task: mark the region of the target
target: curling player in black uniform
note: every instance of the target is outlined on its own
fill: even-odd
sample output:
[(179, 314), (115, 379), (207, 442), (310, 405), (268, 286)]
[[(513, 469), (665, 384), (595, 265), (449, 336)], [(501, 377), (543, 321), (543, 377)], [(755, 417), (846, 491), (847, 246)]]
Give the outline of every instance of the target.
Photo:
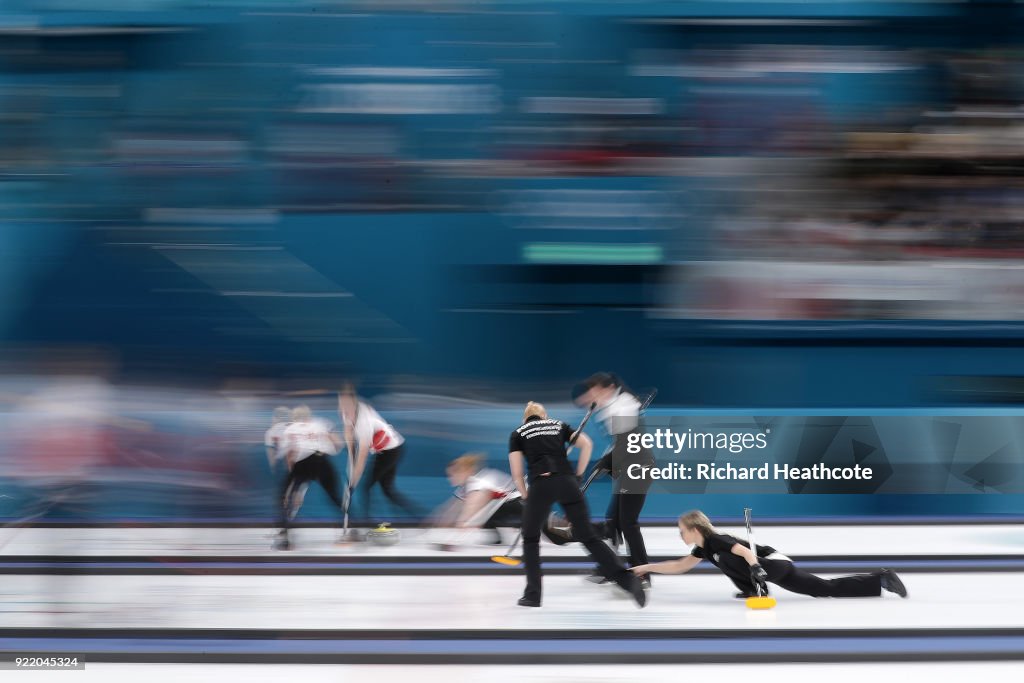
[[(546, 410), (541, 404), (529, 402), (524, 413), (524, 423), (510, 434), (509, 457), (513, 479), (525, 504), (522, 527), (523, 557), (527, 578), (526, 591), (517, 604), (528, 607), (540, 607), (542, 594), (542, 577), (539, 545), (542, 528), (554, 504), (560, 504), (573, 529), (575, 538), (581, 542), (598, 565), (601, 573), (631, 595), (641, 608), (646, 604), (646, 595), (638, 578), (628, 571), (616, 555), (599, 537), (591, 522), (586, 500), (580, 491), (578, 474), (584, 472), (589, 461), (593, 444), (585, 434), (575, 434), (570, 426), (562, 421), (548, 418)], [(571, 446), (574, 439), (578, 439), (580, 457), (576, 472), (567, 457), (567, 446)], [(528, 489), (524, 477), (524, 458), (530, 484)]]

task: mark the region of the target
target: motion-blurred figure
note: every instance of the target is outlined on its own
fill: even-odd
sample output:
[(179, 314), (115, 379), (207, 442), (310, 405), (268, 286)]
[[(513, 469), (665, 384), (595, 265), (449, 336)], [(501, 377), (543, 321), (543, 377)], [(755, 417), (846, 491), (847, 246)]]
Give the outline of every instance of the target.
[[(574, 401), (581, 406), (597, 405), (597, 417), (613, 440), (609, 449), (595, 465), (596, 469), (609, 471), (613, 478), (613, 493), (605, 514), (604, 535), (617, 544), (622, 537), (628, 546), (630, 566), (635, 566), (649, 562), (639, 520), (652, 481), (646, 478), (626, 481), (623, 475), (629, 465), (637, 463), (647, 467), (654, 465), (654, 457), (647, 448), (631, 455), (626, 448), (628, 435), (639, 431), (641, 403), (625, 386), (619, 378), (610, 373), (601, 372), (588, 377), (573, 390)], [(595, 572), (591, 578), (595, 583), (607, 583), (599, 572)]]
[[(510, 475), (497, 469), (484, 467), (484, 456), (480, 454), (466, 454), (450, 462), (446, 470), (449, 482), (455, 487), (454, 499), (444, 506), (436, 517), (435, 525), (439, 527), (455, 527), (462, 532), (480, 529), (491, 531), (491, 544), (502, 544), (502, 538), (498, 528), (518, 528), (521, 524), (524, 508), (524, 503)], [(567, 541), (557, 536), (553, 537), (546, 527), (541, 531), (554, 543), (561, 545)], [(439, 550), (456, 550), (455, 543), (440, 543)]]
[(284, 456), (289, 472), (283, 483), (281, 491), (281, 530), (275, 545), (275, 549), (286, 550), (292, 549), (288, 533), (294, 494), (303, 486), (314, 480), (320, 484), (340, 512), (344, 515), (344, 505), (339, 492), (338, 475), (329, 458), (338, 452), (342, 440), (331, 429), (331, 424), (321, 418), (314, 418), (308, 406), (300, 406), (292, 411), (292, 423), (284, 430), (283, 437), (285, 447)]
[(373, 467), (363, 486), (364, 519), (370, 520), (372, 490), (377, 483), (389, 500), (415, 519), (422, 516), (416, 505), (408, 498), (400, 493), (395, 486), (398, 465), (404, 451), (404, 439), (396, 429), (382, 418), (372, 406), (359, 399), (352, 384), (347, 382), (339, 395), (339, 414), (344, 426), (345, 443), (350, 453), (355, 454), (349, 479), (349, 487), (352, 492), (358, 486), (370, 455), (375, 455)]
[[(284, 445), (283, 438), (285, 430), (291, 423), (291, 409), (281, 406), (274, 409), (271, 427), (265, 432), (264, 441), (269, 466), (272, 473), (277, 477), (277, 471), (284, 455)], [(291, 492), (291, 498), (290, 519), (294, 519), (302, 505), (305, 494), (308, 489), (308, 483), (301, 485), (295, 490)], [(283, 475), (287, 477), (287, 466)]]

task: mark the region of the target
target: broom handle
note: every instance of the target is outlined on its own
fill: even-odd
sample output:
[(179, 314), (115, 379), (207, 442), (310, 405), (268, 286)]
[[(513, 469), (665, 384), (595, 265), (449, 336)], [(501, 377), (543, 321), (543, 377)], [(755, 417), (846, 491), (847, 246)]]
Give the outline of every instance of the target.
[[(744, 508), (744, 518), (746, 527), (748, 544), (755, 558), (755, 563), (758, 563), (757, 548), (752, 528), (751, 520), (752, 510), (751, 508)], [(754, 588), (760, 598), (761, 593), (759, 584), (754, 586)]]
[(581, 493), (585, 493), (585, 492), (590, 485), (599, 475), (603, 470), (594, 468), (591, 473), (583, 484), (581, 488)]

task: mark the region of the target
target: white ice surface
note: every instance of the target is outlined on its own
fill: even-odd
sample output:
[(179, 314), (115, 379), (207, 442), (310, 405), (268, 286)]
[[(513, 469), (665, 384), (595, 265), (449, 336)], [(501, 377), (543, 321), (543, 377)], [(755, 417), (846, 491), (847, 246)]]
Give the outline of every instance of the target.
[(520, 570), (509, 569), (507, 574), (480, 576), (343, 576), (174, 575), (114, 576), (6, 575), (0, 583), (0, 625), (7, 628), (61, 626), (140, 628), (387, 629), (445, 630), (490, 629), (838, 629), (1024, 627), (1024, 605), (1019, 594), (1024, 578), (1020, 573), (904, 574), (910, 597), (904, 601), (888, 593), (882, 598), (843, 599), (814, 599), (777, 590), (778, 606), (772, 611), (753, 612), (731, 596), (736, 589), (721, 575), (655, 576), (649, 606), (641, 611), (615, 586), (596, 586), (575, 575), (544, 577), (544, 606), (540, 609), (520, 608), (515, 603), (525, 584)]
[(233, 665), (89, 664), (81, 671), (35, 671), (5, 672), (13, 681), (39, 683), (159, 683), (243, 681), (247, 683), (280, 683), (285, 680), (306, 683), (543, 683), (619, 683), (625, 681), (648, 683), (715, 680), (752, 681), (759, 683), (854, 683), (900, 681), (959, 681), (971, 676), (988, 681), (1018, 681), (1024, 673), (1024, 662), (969, 662), (964, 663), (801, 664), (743, 665), (613, 665), (521, 666), (449, 665), (434, 666), (340, 665)]
[[(954, 555), (959, 556), (1024, 554), (1024, 525), (981, 525), (911, 526), (859, 526), (759, 527), (756, 532), (758, 544), (772, 546), (789, 556), (826, 555), (850, 556), (867, 555)], [(274, 554), (270, 549), (272, 528), (4, 528), (0, 532), (0, 555), (163, 555), (205, 555), (228, 556)], [(325, 528), (300, 528), (293, 531), (294, 551), (281, 557), (294, 558), (306, 555), (372, 554), (384, 557), (438, 554), (429, 544), (453, 538), (449, 530), (402, 529), (402, 543), (387, 548), (362, 544), (345, 547), (334, 546), (336, 531)], [(674, 527), (652, 527), (643, 530), (649, 554), (679, 556), (689, 552)], [(504, 552), (507, 546), (468, 545), (480, 540), (471, 533), (462, 538), (466, 543), (457, 551), (446, 555), (482, 557)], [(545, 543), (543, 553), (548, 556), (583, 556), (582, 548), (577, 544), (559, 547)], [(723, 527), (722, 531), (744, 539), (745, 531), (732, 527)], [(506, 541), (510, 543), (515, 535), (515, 531), (503, 530)]]

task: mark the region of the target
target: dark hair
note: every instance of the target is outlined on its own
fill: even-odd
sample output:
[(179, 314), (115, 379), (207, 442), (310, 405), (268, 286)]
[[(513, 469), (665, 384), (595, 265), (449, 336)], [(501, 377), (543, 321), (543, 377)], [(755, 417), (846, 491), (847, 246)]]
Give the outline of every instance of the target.
[(573, 401), (594, 387), (599, 386), (603, 388), (612, 387), (620, 388), (624, 391), (630, 391), (616, 374), (605, 372), (597, 372), (584, 380), (573, 387), (572, 394)]

